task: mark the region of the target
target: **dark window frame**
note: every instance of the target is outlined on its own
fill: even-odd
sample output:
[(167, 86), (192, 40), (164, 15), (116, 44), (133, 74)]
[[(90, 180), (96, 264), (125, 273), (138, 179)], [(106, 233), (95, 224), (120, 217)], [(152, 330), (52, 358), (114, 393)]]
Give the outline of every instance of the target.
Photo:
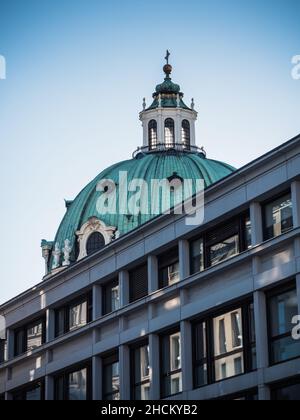
[[(87, 256), (91, 256), (105, 247), (105, 239), (103, 235), (99, 232), (95, 231), (97, 232), (93, 232), (88, 236), (86, 244), (86, 252)], [(93, 243), (90, 242), (94, 241), (93, 242)], [(96, 245), (97, 243), (97, 247)]]
[[(167, 395), (164, 394), (165, 384), (165, 380), (179, 373), (181, 374), (181, 381), (182, 379), (182, 359), (181, 362), (181, 368), (172, 371), (168, 371), (164, 372), (164, 362), (163, 358), (164, 346), (164, 340), (175, 334), (179, 333), (180, 335), (181, 341), (182, 339), (180, 326), (175, 327), (163, 332), (159, 337), (159, 349), (160, 371), (160, 395), (162, 399), (173, 397), (177, 395), (181, 394), (182, 391), (178, 393)], [(182, 356), (182, 347), (180, 350), (181, 358)], [(179, 345), (182, 346), (182, 340)]]
[[(261, 203), (262, 219), (263, 227), (262, 225), (263, 233), (263, 241), (265, 242), (269, 240), (271, 240), (279, 236), (272, 236), (267, 235), (267, 231), (266, 220), (267, 219), (266, 214), (266, 207), (281, 198), (283, 198), (288, 195), (290, 195), (291, 199), (292, 207), (293, 209), (293, 205), (291, 189), (287, 189), (287, 190), (277, 194)], [(292, 221), (293, 225), (288, 231), (281, 234), (280, 236), (285, 234), (294, 229), (294, 221), (292, 216)]]
[(106, 283), (102, 286), (102, 316), (104, 316), (114, 312), (112, 309), (112, 293), (111, 293), (113, 288), (118, 287), (119, 289), (119, 305), (120, 303), (120, 290), (119, 279), (115, 278)]
[[(192, 323), (192, 354), (194, 370), (193, 371), (193, 382), (195, 390), (205, 386), (231, 379), (255, 371), (258, 367), (252, 365), (252, 351), (256, 346), (256, 342), (253, 342), (251, 335), (251, 324), (253, 321), (251, 318), (250, 308), (254, 301), (250, 298), (234, 304), (224, 306), (216, 311), (195, 319)], [(228, 352), (216, 357), (214, 353), (214, 328), (213, 323), (214, 319), (225, 314), (241, 309), (242, 313), (243, 343), (243, 348), (233, 352)], [(232, 353), (243, 353), (244, 365), (243, 373), (216, 381), (215, 368), (215, 361), (226, 357)], [(206, 349), (207, 353), (206, 357), (198, 360), (196, 353), (197, 327), (201, 324), (206, 324)], [(197, 367), (203, 366), (203, 361), (206, 361), (207, 367), (207, 383), (199, 385), (197, 379)]]
[(288, 388), (292, 386), (299, 385), (300, 388), (300, 376), (295, 376), (295, 377), (285, 381), (279, 382), (276, 383), (271, 386), (271, 400), (276, 401), (278, 400), (276, 395), (278, 391), (283, 389)]
[[(149, 149), (150, 151), (156, 149), (158, 145), (158, 139), (157, 132), (158, 134), (157, 127), (157, 122), (155, 119), (151, 119), (148, 124), (148, 135)], [(154, 134), (156, 135), (153, 135)]]
[[(165, 144), (167, 148), (174, 148), (176, 143), (175, 124), (175, 122), (173, 118), (166, 118), (164, 122), (164, 136)], [(167, 133), (167, 129), (168, 129), (170, 134), (168, 136)]]
[[(161, 289), (169, 286), (168, 282), (165, 281), (163, 274), (164, 274), (164, 270), (173, 265), (177, 263), (179, 263), (179, 250), (178, 246), (176, 246), (163, 254), (159, 255), (158, 258), (158, 277), (159, 289)], [(180, 272), (179, 274), (179, 281), (180, 279)]]
[[(194, 243), (202, 240), (203, 244), (203, 264), (204, 270), (214, 267), (239, 255), (249, 249), (249, 245), (247, 242), (247, 236), (246, 229), (247, 221), (250, 220), (250, 216), (249, 209), (239, 215), (219, 224), (216, 228), (210, 229), (195, 237), (190, 240), (190, 273), (193, 275), (199, 271), (194, 272), (193, 267), (194, 259), (198, 259), (192, 256), (192, 248)], [(212, 247), (227, 239), (229, 239), (238, 234), (238, 240), (239, 250), (237, 254), (221, 261), (213, 265), (212, 264), (210, 251)], [(228, 230), (228, 226), (232, 226), (232, 231)]]
[(181, 136), (183, 147), (188, 150), (190, 150), (191, 144), (191, 127), (190, 123), (187, 119), (183, 119), (181, 125)]
[[(132, 303), (144, 298), (148, 295), (149, 292), (148, 287), (148, 263), (144, 263), (132, 269), (128, 272), (129, 280), (129, 302)], [(146, 276), (146, 283), (142, 285), (144, 289), (141, 293), (137, 293), (133, 286), (134, 286), (133, 281), (137, 279), (133, 276), (137, 273), (139, 273), (139, 271)], [(144, 269), (144, 274), (143, 272)]]
[(92, 400), (92, 363), (93, 362), (89, 361), (78, 364), (72, 366), (59, 373), (54, 376), (54, 400), (56, 401), (61, 400), (58, 397), (58, 381), (62, 379), (63, 393), (63, 400), (69, 400), (69, 375), (85, 369), (87, 370), (86, 394), (86, 401)]
[[(116, 395), (120, 395), (120, 365), (119, 354), (118, 350), (116, 351), (106, 355), (102, 356), (102, 364), (103, 368), (102, 381), (102, 394), (103, 400), (107, 401), (107, 400), (111, 401), (114, 400), (107, 397), (112, 397)], [(105, 368), (109, 366), (111, 366), (117, 363), (119, 364), (119, 389), (111, 392), (107, 392), (106, 388), (105, 377)]]
[[(29, 322), (18, 328), (14, 330), (14, 357), (17, 357), (26, 353), (29, 351), (28, 346), (28, 338), (27, 333), (29, 329), (35, 326), (40, 323), (42, 324), (42, 331), (41, 346), (39, 346), (39, 348), (45, 344), (46, 342), (46, 318), (47, 317), (43, 316), (38, 318), (33, 321)], [(22, 334), (21, 341), (21, 351), (18, 351), (18, 349), (19, 339), (17, 338), (18, 334)], [(38, 350), (36, 349), (35, 349), (31, 351)]]
[[(92, 306), (93, 304), (92, 293), (91, 291), (87, 293), (76, 298), (64, 305), (55, 309), (55, 338), (60, 337), (70, 332), (70, 310), (71, 308), (86, 302), (87, 304), (87, 311), (86, 315), (87, 319), (87, 326), (93, 320), (92, 313)], [(63, 316), (63, 332), (59, 332), (58, 322), (58, 318), (61, 312)], [(79, 329), (83, 327), (79, 327)]]
[(44, 379), (36, 381), (35, 382), (29, 385), (28, 384), (21, 387), (11, 392), (13, 400), (19, 400), (26, 401), (26, 395), (27, 393), (32, 391), (39, 387), (40, 389), (41, 398), (40, 401), (44, 401), (45, 399), (45, 383)]
[(300, 355), (289, 359), (276, 362), (273, 360), (275, 360), (273, 352), (272, 344), (282, 339), (286, 338), (291, 337), (291, 331), (274, 337), (272, 337), (271, 330), (272, 329), (271, 324), (271, 319), (270, 312), (271, 314), (270, 301), (272, 298), (285, 293), (295, 291), (297, 295), (297, 286), (294, 280), (278, 287), (273, 288), (266, 293), (267, 309), (267, 325), (268, 333), (267, 331), (268, 343), (268, 348), (269, 360), (270, 366), (274, 366), (291, 361), (299, 359)]
[(143, 347), (148, 346), (149, 346), (149, 342), (148, 340), (144, 340), (144, 341), (137, 343), (130, 348), (130, 376), (131, 382), (130, 380), (131, 386), (131, 397), (133, 400), (137, 400), (136, 395), (136, 390), (143, 385), (151, 384), (150, 376), (150, 372), (149, 374), (149, 378), (138, 382), (135, 381), (136, 376), (135, 367), (135, 352)]

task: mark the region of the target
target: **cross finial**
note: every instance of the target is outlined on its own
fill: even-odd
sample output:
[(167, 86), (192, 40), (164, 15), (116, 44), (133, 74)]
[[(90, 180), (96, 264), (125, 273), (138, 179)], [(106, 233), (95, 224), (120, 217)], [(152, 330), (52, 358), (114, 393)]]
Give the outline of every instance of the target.
[(165, 59), (167, 63), (168, 64), (169, 64), (169, 60), (170, 54), (169, 50), (167, 50)]

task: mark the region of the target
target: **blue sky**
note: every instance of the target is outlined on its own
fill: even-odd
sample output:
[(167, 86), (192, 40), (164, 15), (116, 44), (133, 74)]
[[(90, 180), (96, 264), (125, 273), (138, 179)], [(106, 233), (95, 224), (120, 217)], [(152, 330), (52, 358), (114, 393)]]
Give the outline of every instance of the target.
[(42, 280), (43, 268), (40, 247), (41, 238), (52, 240), (64, 213), (64, 198), (71, 199), (104, 168), (117, 161), (127, 159), (142, 141), (142, 132), (138, 116), (144, 95), (149, 101), (155, 85), (162, 81), (163, 58), (167, 47), (172, 52), (173, 80), (181, 85), (187, 102), (194, 96), (199, 116), (197, 127), (197, 143), (204, 146), (210, 158), (222, 160), (239, 167), (300, 133), (300, 81), (291, 79), (292, 57), (300, 54), (300, 0), (265, 1), (187, 0), (160, 1), (130, 0), (0, 0), (0, 54), (7, 59), (7, 80), (0, 80), (0, 183), (2, 196), (0, 209), (1, 231), (1, 303)]

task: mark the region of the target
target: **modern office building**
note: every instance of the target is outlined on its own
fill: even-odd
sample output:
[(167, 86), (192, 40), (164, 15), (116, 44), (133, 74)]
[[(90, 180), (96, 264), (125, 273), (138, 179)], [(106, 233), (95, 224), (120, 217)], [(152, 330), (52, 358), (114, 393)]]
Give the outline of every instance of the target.
[[(1, 306), (0, 311), (6, 322), (6, 339), (1, 341), (0, 360), (0, 399), (13, 400), (63, 399), (74, 400), (184, 399), (193, 400), (226, 399), (265, 400), (300, 399), (300, 341), (292, 334), (294, 317), (300, 313), (300, 135), (238, 170), (227, 164), (209, 159), (204, 150), (196, 147), (194, 100), (189, 107), (184, 102), (180, 87), (171, 81), (171, 67), (167, 62), (164, 82), (157, 86), (150, 107), (144, 102), (140, 117), (143, 127), (143, 144), (128, 161), (119, 163), (105, 170), (72, 201), (66, 201), (66, 213), (53, 242), (42, 241), (42, 251), (45, 262), (45, 276), (42, 282)], [(121, 207), (125, 198), (119, 183), (120, 173), (127, 173), (128, 182), (140, 178), (149, 184), (153, 179), (170, 180), (203, 179), (205, 187), (205, 217), (202, 225), (187, 225), (185, 214), (162, 214), (163, 195), (149, 192), (144, 195), (158, 198), (159, 211), (148, 210), (137, 214), (122, 211)], [(116, 183), (116, 212), (106, 213), (100, 185), (105, 178)], [(172, 188), (171, 206), (178, 204), (178, 197)], [(193, 185), (189, 195), (197, 193)]]

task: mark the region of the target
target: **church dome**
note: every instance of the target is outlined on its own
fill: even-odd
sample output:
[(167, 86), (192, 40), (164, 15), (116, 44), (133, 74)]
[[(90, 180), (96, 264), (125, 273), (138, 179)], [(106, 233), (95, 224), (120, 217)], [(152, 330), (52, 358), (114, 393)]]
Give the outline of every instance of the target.
[(200, 188), (207, 188), (233, 172), (235, 168), (225, 163), (208, 159), (204, 150), (196, 146), (195, 124), (197, 117), (193, 98), (190, 109), (184, 104), (180, 86), (173, 83), (170, 77), (173, 68), (169, 63), (169, 54), (168, 50), (164, 70), (166, 76), (164, 82), (156, 87), (156, 91), (153, 95), (154, 101), (148, 109), (144, 100), (140, 118), (143, 128), (143, 144), (130, 160), (119, 162), (103, 171), (81, 191), (73, 201), (66, 201), (66, 212), (53, 242), (42, 240), (42, 250), (45, 261), (46, 275), (55, 273), (98, 250), (163, 213), (170, 213), (170, 209), (182, 203), (196, 194)]
[[(185, 180), (189, 180), (204, 179), (205, 188), (234, 172), (234, 168), (224, 163), (217, 161), (208, 159), (201, 153), (191, 153), (172, 151), (167, 152), (160, 152), (149, 154), (138, 154), (135, 158), (118, 163), (106, 169), (102, 172), (80, 192), (73, 202), (68, 202), (66, 213), (56, 235), (55, 243), (64, 244), (65, 240), (69, 240), (73, 251), (72, 260), (76, 259), (76, 242), (77, 238), (76, 233), (88, 220), (94, 217), (100, 219), (107, 226), (115, 227), (119, 234), (123, 235), (143, 224), (157, 216), (152, 214), (149, 206), (149, 214), (125, 215), (119, 213), (118, 204), (116, 214), (105, 214), (105, 209), (99, 209), (98, 199), (101, 195), (101, 191), (97, 191), (97, 186), (101, 180), (109, 179), (115, 182), (117, 199), (119, 196), (119, 176), (120, 172), (127, 172), (128, 183), (135, 179), (142, 179), (149, 185), (153, 179), (157, 180), (170, 179), (174, 177)], [(151, 191), (149, 191), (149, 204), (151, 201)], [(191, 196), (196, 192), (193, 186), (193, 191), (191, 191)], [(133, 193), (128, 192), (128, 200)]]

